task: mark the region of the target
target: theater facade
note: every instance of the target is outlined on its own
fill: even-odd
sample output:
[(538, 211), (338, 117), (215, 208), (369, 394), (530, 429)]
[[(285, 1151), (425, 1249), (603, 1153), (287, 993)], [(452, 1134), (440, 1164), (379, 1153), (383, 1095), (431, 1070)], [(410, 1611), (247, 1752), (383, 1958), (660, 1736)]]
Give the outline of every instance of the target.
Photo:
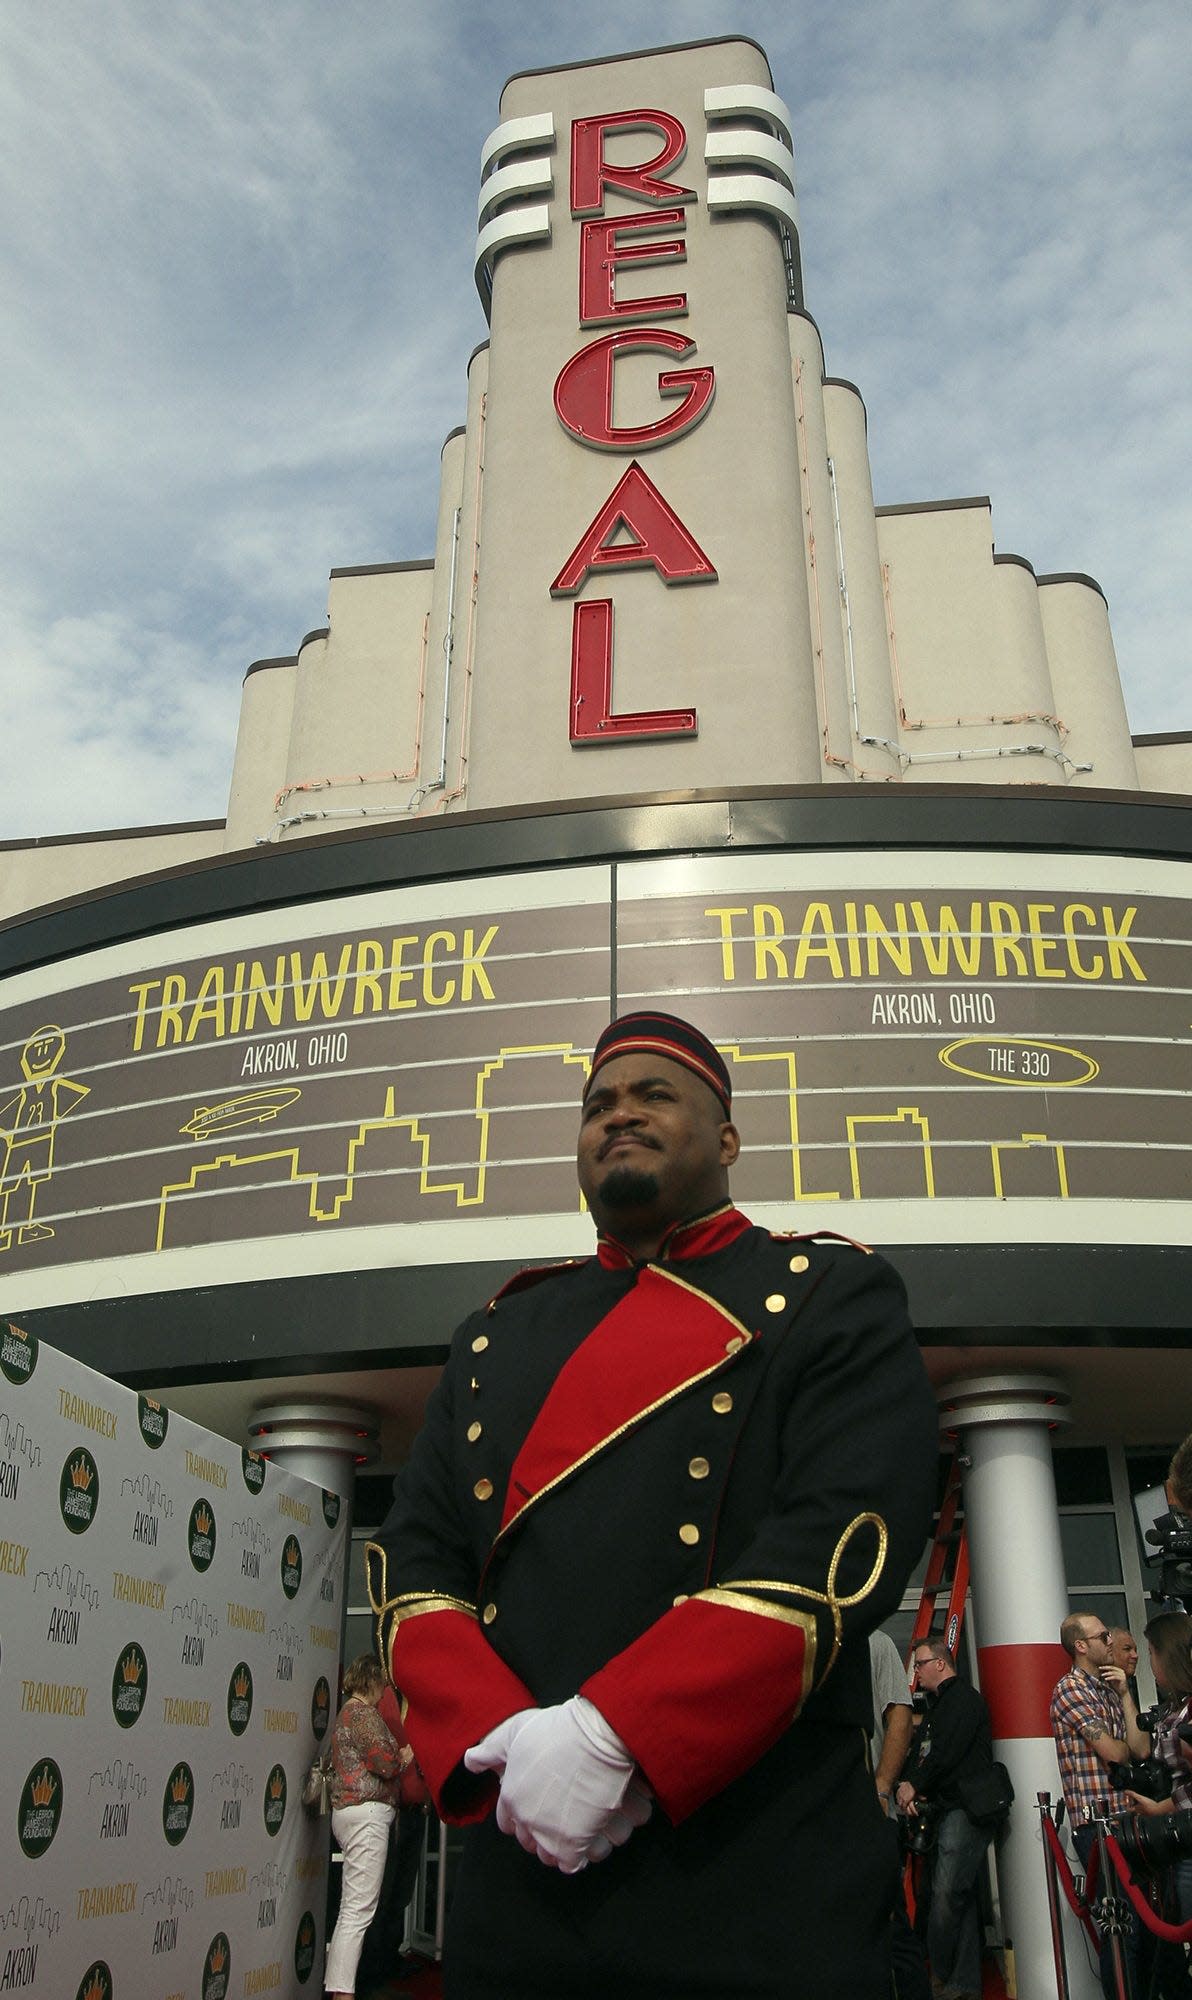
[(940, 1404), (944, 1449), (961, 1444), (974, 1580), (966, 1641), (1021, 1801), (999, 1865), (1001, 1935), (1012, 1935), (1025, 2000), (1053, 1992), (1034, 1792), (1057, 1787), (1045, 1716), (1060, 1616), (1079, 1603), (1140, 1630), (1149, 1583), (1131, 1508), (1191, 1423), (1192, 733), (1131, 738), (1102, 590), (1085, 574), (1037, 575), (1026, 554), (997, 551), (986, 496), (874, 505), (860, 389), (832, 376), (802, 286), (791, 120), (757, 44), (729, 38), (513, 77), (480, 162), (474, 275), (488, 329), (460, 389), (464, 423), (445, 441), (434, 553), (332, 571), (326, 624), (247, 672), (226, 821), (0, 846), (0, 1316), (341, 1492), (355, 1481), (358, 1536), (376, 1522), (458, 1318), (521, 1264), (587, 1254), (593, 1235), (573, 1180), (574, 1131), (587, 1051), (612, 1011), (652, 1002), (692, 1016), (725, 1054), (745, 1145), (733, 1192), (755, 1221), (785, 1229), (830, 1229), (881, 1247), (903, 1271)]

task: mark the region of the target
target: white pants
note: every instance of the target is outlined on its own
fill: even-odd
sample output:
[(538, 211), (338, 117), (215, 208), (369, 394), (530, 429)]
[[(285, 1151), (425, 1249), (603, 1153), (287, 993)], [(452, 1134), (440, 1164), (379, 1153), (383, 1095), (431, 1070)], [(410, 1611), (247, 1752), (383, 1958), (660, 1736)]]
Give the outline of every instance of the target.
[(379, 1802), (369, 1802), (332, 1811), (331, 1829), (342, 1850), (342, 1887), (338, 1920), (327, 1950), (324, 1986), (328, 1993), (354, 1993), (357, 1968), (366, 1932), (377, 1910), (387, 1854), (389, 1832), (395, 1816), (395, 1807)]

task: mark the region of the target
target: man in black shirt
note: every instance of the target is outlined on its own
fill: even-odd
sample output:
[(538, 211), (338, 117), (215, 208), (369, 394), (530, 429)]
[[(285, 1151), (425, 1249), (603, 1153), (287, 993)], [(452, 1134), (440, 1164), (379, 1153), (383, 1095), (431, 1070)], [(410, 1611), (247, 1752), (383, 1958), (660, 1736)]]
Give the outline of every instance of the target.
[(942, 1809), (931, 1856), (926, 1941), (938, 2000), (980, 2000), (982, 1983), (978, 1875), (993, 1829), (971, 1821), (960, 1802), (960, 1786), (966, 1779), (988, 1771), (993, 1761), (989, 1713), (981, 1695), (957, 1676), (952, 1657), (943, 1639), (924, 1639), (915, 1645), (913, 1659), (917, 1687), (926, 1693), (930, 1706), (895, 1796), (900, 1809), (915, 1816), (922, 1801)]

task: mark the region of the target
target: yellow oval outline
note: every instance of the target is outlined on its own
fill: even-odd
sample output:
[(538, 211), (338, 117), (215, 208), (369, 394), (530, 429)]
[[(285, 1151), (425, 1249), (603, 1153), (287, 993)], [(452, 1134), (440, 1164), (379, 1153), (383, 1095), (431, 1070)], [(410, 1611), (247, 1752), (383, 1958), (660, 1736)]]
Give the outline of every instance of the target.
[[(1015, 1087), (1046, 1089), (1077, 1087), (1094, 1079), (1099, 1073), (1100, 1065), (1085, 1053), (1068, 1046), (1020, 1036), (995, 1036), (977, 1036), (961, 1038), (938, 1053), (940, 1062), (955, 1073), (963, 1074), (983, 1083), (996, 1083)], [(1038, 1049), (1068, 1055), (1087, 1066), (1087, 1074), (1067, 1079), (1036, 1078), (1030, 1079), (976, 1071), (950, 1059), (957, 1050), (975, 1046), (987, 1047), (996, 1045)]]

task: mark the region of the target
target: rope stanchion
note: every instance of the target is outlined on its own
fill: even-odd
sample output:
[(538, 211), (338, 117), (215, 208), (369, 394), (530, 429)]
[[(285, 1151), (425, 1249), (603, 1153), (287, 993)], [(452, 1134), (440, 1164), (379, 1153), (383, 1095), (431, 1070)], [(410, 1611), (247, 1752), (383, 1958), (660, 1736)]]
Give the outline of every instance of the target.
[(1086, 1898), (1082, 1900), (1077, 1890), (1071, 1868), (1053, 1823), (1048, 1814), (1043, 1814), (1042, 1821), (1044, 1835), (1054, 1860), (1059, 1881), (1065, 1897), (1073, 1913), (1081, 1922), (1094, 1946), (1099, 1946), (1099, 1935), (1091, 1913), (1091, 1906), (1096, 1883), (1099, 1858), (1095, 1847), (1091, 1853), (1086, 1879)]
[(1106, 1832), (1105, 1844), (1116, 1872), (1131, 1904), (1140, 1920), (1153, 1934), (1166, 1941), (1174, 1943), (1192, 1943), (1192, 1920), (1179, 1925), (1170, 1924), (1158, 1916), (1131, 1876), (1128, 1862), (1113, 1834)]

